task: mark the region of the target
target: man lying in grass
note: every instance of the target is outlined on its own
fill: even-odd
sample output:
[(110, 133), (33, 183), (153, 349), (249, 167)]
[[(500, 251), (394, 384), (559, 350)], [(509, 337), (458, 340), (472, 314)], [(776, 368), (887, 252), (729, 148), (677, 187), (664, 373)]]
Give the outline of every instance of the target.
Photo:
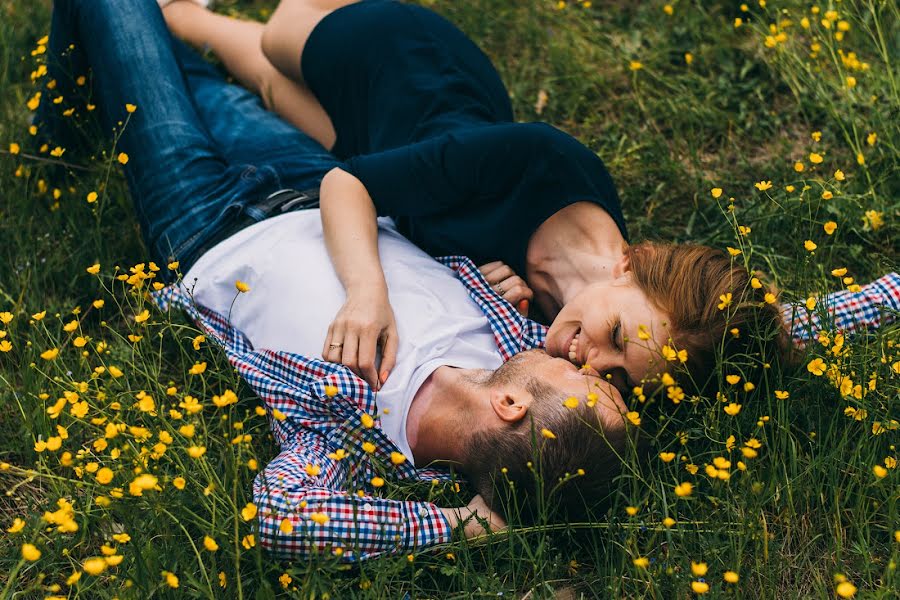
[[(313, 189), (337, 161), (315, 142), (264, 109), (253, 94), (225, 82), (217, 72), (186, 47), (172, 40), (154, 0), (57, 0), (54, 9), (49, 67), (56, 84), (42, 104), (41, 127), (50, 132), (72, 122), (64, 111), (95, 104), (104, 131), (113, 131), (145, 239), (155, 261), (179, 260), (186, 277), (157, 296), (161, 306), (181, 306), (221, 343), (235, 366), (264, 401), (281, 454), (255, 480), (255, 506), (244, 510), (246, 518), (258, 517), (262, 544), (279, 554), (292, 557), (319, 547), (354, 559), (446, 541), (458, 523), (468, 536), (484, 530), (473, 514), (487, 518), (487, 526), (501, 526), (501, 520), (487, 508), (504, 509), (503, 497), (513, 488), (528, 517), (562, 479), (566, 481), (550, 504), (558, 516), (577, 517), (604, 495), (627, 441), (625, 405), (611, 387), (566, 361), (527, 351), (542, 345), (545, 329), (522, 317), (490, 288), (469, 260), (458, 258), (439, 264), (411, 246), (385, 221), (378, 241), (402, 336), (393, 376), (377, 393), (345, 368), (308, 357), (319, 355), (325, 328), (342, 301), (342, 287), (328, 261), (316, 212), (295, 212), (311, 196), (287, 191)], [(439, 507), (431, 503), (382, 498), (379, 492), (387, 480), (426, 481), (449, 478), (449, 471), (425, 468), (433, 463), (456, 468), (481, 493), (466, 507)], [(872, 297), (842, 299), (852, 312), (872, 305)], [(76, 82), (81, 75), (90, 75), (90, 97)], [(531, 494), (539, 481), (544, 493)]]
[[(343, 367), (317, 360), (328, 322), (343, 302), (343, 292), (324, 247), (318, 210), (294, 211), (303, 204), (303, 196), (278, 190), (312, 188), (337, 162), (314, 141), (267, 112), (250, 92), (228, 84), (194, 52), (172, 40), (153, 0), (61, 0), (55, 3), (50, 45), (57, 92), (73, 99), (78, 75), (90, 72), (95, 103), (104, 129), (114, 131), (144, 236), (157, 261), (179, 260), (187, 276), (158, 297), (161, 304), (182, 306), (225, 347), (228, 357), (264, 401), (281, 454), (256, 478), (255, 497), (262, 544), (281, 555), (295, 555), (326, 548), (355, 559), (387, 551), (403, 551), (449, 540), (455, 525), (464, 523), (467, 536), (484, 530), (473, 514), (487, 519), (483, 526), (503, 526), (484, 501), (494, 501), (494, 478), (507, 488), (511, 481), (526, 506), (535, 483), (529, 460), (547, 492), (570, 474), (563, 496), (574, 500), (555, 505), (576, 513), (603, 496), (624, 444), (624, 403), (609, 383), (540, 351), (518, 353), (540, 346), (545, 333), (494, 293), (468, 259), (435, 262), (384, 222), (380, 246), (403, 336), (392, 378), (377, 393)], [(448, 480), (451, 471), (423, 469), (433, 463), (456, 468), (482, 492), (466, 507), (438, 507), (432, 503), (383, 499), (377, 491), (388, 480)], [(55, 106), (48, 102), (41, 117), (42, 128), (57, 126)]]

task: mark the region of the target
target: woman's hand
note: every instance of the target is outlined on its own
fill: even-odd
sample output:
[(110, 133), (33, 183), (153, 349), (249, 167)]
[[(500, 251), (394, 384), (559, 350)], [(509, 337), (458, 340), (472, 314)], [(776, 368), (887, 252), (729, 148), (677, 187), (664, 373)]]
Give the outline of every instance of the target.
[(528, 316), (529, 306), (534, 293), (524, 280), (513, 272), (511, 268), (501, 261), (494, 261), (478, 267), (487, 281), (495, 291), (514, 306), (524, 316)]
[[(455, 529), (460, 523), (464, 523), (464, 533), (466, 538), (472, 538), (485, 533), (488, 527), (493, 533), (506, 528), (506, 523), (498, 514), (491, 510), (480, 495), (476, 495), (466, 506), (455, 508), (443, 508), (439, 509), (450, 522), (451, 528)], [(483, 526), (482, 522), (486, 522)]]
[[(348, 293), (347, 299), (329, 327), (322, 354), (326, 360), (343, 364), (358, 376), (364, 379), (375, 391), (383, 385), (395, 364), (398, 346), (398, 334), (394, 315), (386, 291), (379, 291), (364, 293)], [(376, 363), (377, 349), (381, 347), (382, 357), (380, 368)]]

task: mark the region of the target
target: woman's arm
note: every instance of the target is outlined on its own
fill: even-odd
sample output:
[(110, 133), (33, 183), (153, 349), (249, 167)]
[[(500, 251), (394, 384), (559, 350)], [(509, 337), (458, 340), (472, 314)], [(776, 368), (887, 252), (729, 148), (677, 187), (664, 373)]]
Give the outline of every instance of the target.
[[(326, 246), (337, 274), (346, 291), (346, 301), (329, 328), (322, 357), (333, 362), (340, 362), (362, 377), (376, 390), (383, 384), (395, 364), (398, 344), (397, 327), (389, 301), (387, 287), (378, 252), (378, 233), (375, 208), (364, 186), (354, 176), (336, 167), (323, 178), (320, 188), (320, 209)], [(379, 371), (375, 371), (377, 346), (382, 347), (382, 359)]]

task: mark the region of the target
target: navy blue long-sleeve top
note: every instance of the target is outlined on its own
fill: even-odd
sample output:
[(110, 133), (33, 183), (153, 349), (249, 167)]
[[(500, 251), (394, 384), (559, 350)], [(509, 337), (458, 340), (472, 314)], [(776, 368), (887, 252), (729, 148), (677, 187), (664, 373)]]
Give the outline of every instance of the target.
[(597, 155), (568, 134), (544, 123), (514, 123), (507, 90), (487, 56), (454, 25), (426, 8), (382, 0), (371, 0), (346, 6), (327, 15), (313, 30), (304, 48), (301, 65), (305, 81), (330, 116), (338, 138), (332, 151), (345, 162), (344, 168), (360, 180), (372, 198), (379, 215), (393, 217), (404, 234), (432, 255), (463, 254), (480, 263), (500, 259), (524, 276), (526, 247), (534, 231), (555, 212), (580, 200), (595, 203), (608, 212), (628, 238), (619, 200), (611, 177)]

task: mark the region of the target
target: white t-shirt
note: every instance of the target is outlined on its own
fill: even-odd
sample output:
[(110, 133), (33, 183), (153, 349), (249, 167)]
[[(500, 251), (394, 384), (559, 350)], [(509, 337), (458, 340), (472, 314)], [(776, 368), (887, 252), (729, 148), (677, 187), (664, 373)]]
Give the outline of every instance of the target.
[[(326, 251), (319, 210), (304, 210), (274, 217), (248, 227), (220, 243), (200, 257), (182, 281), (197, 303), (223, 315), (248, 338), (254, 348), (293, 352), (310, 357), (321, 357), (328, 327), (345, 300), (345, 293)], [(407, 411), (418, 389), (435, 369), (443, 365), (465, 368), (496, 369), (502, 362), (490, 325), (453, 271), (434, 260), (397, 232), (391, 219), (379, 219), (379, 251), (399, 334), (397, 362), (384, 387), (377, 394), (377, 404), (382, 414), (382, 429), (411, 462), (413, 458), (406, 435)], [(238, 279), (250, 285), (249, 293), (239, 294), (234, 284)]]

